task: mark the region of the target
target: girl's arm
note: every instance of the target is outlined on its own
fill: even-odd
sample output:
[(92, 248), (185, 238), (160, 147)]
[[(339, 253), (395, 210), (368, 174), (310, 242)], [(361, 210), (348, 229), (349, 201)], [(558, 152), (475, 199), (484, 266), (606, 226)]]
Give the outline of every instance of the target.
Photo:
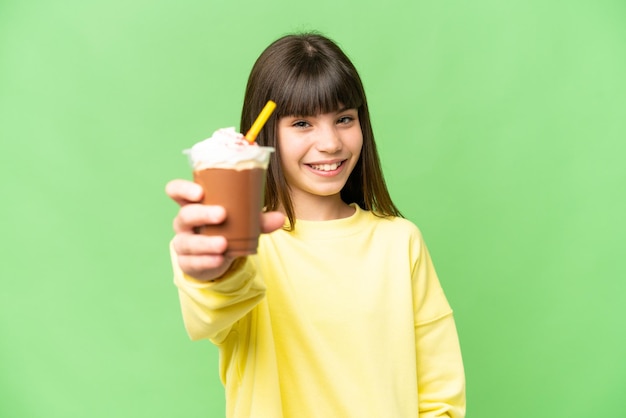
[(465, 382), (464, 371), (456, 328), (452, 314), (443, 317), (428, 323), (416, 326), (415, 335), (416, 335), (418, 383), (419, 416), (426, 418), (442, 417), (459, 418), (465, 417), (466, 402), (465, 395)]
[[(173, 180), (166, 185), (166, 193), (181, 206), (173, 222), (175, 234), (170, 246), (175, 283), (179, 289), (183, 318), (189, 335), (193, 340), (207, 338), (218, 344), (227, 336), (232, 325), (247, 314), (263, 297), (265, 289), (249, 257), (234, 260), (223, 255), (228, 245), (223, 236), (206, 236), (193, 233), (201, 225), (222, 223), (227, 216), (223, 207), (200, 204), (204, 191), (198, 184), (185, 180)], [(267, 234), (283, 226), (285, 215), (276, 211), (261, 214), (261, 231)]]
[(192, 340), (209, 339), (215, 344), (220, 344), (225, 340), (233, 325), (251, 311), (265, 295), (265, 287), (258, 275), (250, 257), (236, 259), (225, 274), (213, 282), (200, 281), (185, 274), (177, 264), (175, 251), (171, 251), (174, 270), (174, 281), (179, 290), (179, 295), (183, 319), (187, 332)]
[(452, 312), (439, 281), (427, 248), (420, 234), (417, 247), (412, 250), (417, 255), (413, 270), (414, 301), (415, 307), (415, 337), (418, 384), (419, 416), (425, 418), (445, 417), (456, 418), (465, 418), (466, 402), (464, 369), (458, 336)]

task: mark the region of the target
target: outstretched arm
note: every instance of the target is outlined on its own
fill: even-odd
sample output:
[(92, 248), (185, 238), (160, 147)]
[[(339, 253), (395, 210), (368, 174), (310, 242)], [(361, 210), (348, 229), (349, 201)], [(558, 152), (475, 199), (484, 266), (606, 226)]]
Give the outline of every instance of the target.
[[(223, 207), (202, 205), (203, 189), (195, 183), (184, 180), (173, 180), (166, 185), (166, 193), (181, 207), (173, 222), (175, 234), (170, 246), (175, 283), (178, 287), (183, 317), (188, 334), (193, 339), (207, 338), (219, 344), (227, 334), (234, 323), (246, 315), (265, 295), (265, 287), (256, 273), (256, 269), (249, 257), (235, 259), (223, 255), (228, 245), (223, 236), (207, 236), (194, 233), (198, 226), (223, 222), (227, 215)], [(278, 212), (262, 213), (261, 230), (266, 234), (281, 227), (284, 222), (284, 215)]]

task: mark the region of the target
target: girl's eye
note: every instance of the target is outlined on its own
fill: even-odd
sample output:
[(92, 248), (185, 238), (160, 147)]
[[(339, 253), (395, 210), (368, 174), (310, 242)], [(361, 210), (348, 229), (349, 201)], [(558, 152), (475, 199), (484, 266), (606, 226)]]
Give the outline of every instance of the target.
[(308, 122), (304, 121), (297, 121), (293, 123), (292, 126), (298, 128), (305, 128), (309, 126), (310, 126)]
[(340, 118), (339, 118), (337, 122), (339, 124), (348, 124), (354, 120), (355, 119), (351, 116), (344, 116)]

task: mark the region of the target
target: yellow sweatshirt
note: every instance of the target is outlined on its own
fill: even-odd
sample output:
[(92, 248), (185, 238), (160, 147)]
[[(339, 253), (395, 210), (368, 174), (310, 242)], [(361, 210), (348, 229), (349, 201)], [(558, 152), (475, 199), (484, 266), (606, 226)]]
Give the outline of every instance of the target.
[(203, 283), (181, 273), (174, 258), (175, 283), (178, 287), (185, 326), (192, 340), (208, 338), (220, 348), (220, 377), (225, 387), (227, 416), (231, 418), (360, 418), (465, 417), (465, 380), (458, 338), (452, 314), (419, 231), (410, 221), (400, 218), (380, 218), (355, 206), (357, 212), (349, 218), (319, 222), (298, 220), (293, 233), (281, 230), (261, 236), (258, 255), (238, 259), (223, 277), (212, 283)]

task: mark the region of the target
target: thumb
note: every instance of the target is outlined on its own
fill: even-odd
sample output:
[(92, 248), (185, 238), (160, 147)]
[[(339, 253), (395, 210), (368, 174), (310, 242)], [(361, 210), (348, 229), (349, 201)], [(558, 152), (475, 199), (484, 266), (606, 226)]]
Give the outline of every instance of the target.
[(285, 219), (285, 215), (280, 212), (268, 212), (261, 215), (261, 231), (264, 233), (269, 233), (274, 231), (284, 226)]

